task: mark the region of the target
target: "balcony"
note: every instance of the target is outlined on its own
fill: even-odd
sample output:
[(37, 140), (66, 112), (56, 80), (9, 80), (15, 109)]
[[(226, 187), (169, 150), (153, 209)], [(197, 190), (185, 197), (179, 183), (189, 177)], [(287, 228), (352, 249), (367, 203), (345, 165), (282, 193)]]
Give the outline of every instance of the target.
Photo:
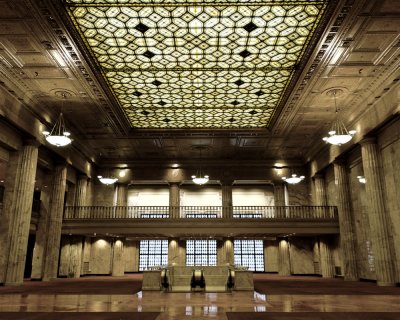
[(63, 233), (79, 234), (86, 233), (129, 235), (147, 235), (170, 236), (203, 235), (210, 234), (214, 235), (249, 236), (257, 234), (270, 235), (278, 235), (299, 234), (310, 235), (339, 233), (337, 208), (332, 206), (242, 206), (238, 207), (204, 206), (183, 206), (179, 207), (159, 206), (84, 206), (82, 207), (66, 207), (64, 212)]

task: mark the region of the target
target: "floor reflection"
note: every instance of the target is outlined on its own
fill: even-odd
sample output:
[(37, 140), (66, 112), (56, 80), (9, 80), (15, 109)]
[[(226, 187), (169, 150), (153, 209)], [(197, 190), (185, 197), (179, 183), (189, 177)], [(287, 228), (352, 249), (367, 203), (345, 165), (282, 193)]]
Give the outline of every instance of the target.
[(157, 320), (194, 319), (219, 319), (227, 320), (225, 312), (343, 312), (354, 312), (358, 311), (369, 312), (400, 312), (400, 295), (285, 295), (267, 295), (256, 292), (210, 293), (173, 293), (151, 292), (138, 292), (137, 294), (127, 295), (92, 295), (58, 294), (54, 295), (34, 294), (30, 295), (8, 294), (0, 296), (0, 312), (58, 312), (62, 311), (75, 312), (162, 312)]

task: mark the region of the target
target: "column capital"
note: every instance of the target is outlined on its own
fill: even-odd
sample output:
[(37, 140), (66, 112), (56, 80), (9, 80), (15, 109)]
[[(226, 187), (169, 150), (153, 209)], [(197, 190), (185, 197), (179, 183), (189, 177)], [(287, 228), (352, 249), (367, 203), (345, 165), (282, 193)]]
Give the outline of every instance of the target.
[(24, 146), (30, 146), (39, 147), (41, 145), (40, 141), (36, 140), (38, 139), (32, 138), (27, 138), (29, 139), (24, 139)]
[(234, 179), (230, 178), (224, 178), (220, 179), (220, 182), (222, 186), (232, 186), (234, 181)]
[(68, 162), (66, 159), (59, 159), (55, 161), (55, 166), (58, 167), (67, 167), (69, 163)]
[(359, 145), (375, 144), (377, 143), (377, 138), (375, 137), (364, 137), (359, 143), (361, 144)]
[(324, 177), (325, 179), (324, 174), (320, 173), (316, 173), (312, 178), (315, 180), (320, 179), (324, 179)]
[(180, 181), (176, 182), (178, 181), (168, 181), (168, 185), (171, 186), (175, 186), (179, 187), (180, 186), (182, 182)]

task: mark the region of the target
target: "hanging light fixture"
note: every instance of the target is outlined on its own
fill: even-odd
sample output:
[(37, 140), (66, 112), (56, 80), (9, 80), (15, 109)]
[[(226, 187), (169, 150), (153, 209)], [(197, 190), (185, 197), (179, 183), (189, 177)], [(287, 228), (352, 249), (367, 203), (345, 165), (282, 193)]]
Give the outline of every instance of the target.
[(341, 145), (346, 143), (350, 141), (356, 132), (355, 130), (348, 131), (345, 126), (341, 119), (340, 119), (336, 101), (336, 95), (343, 91), (339, 89), (333, 89), (328, 92), (328, 95), (334, 96), (335, 109), (335, 113), (336, 117), (329, 132), (327, 136), (323, 138), (324, 141), (333, 145)]
[(296, 184), (300, 182), (305, 179), (305, 176), (298, 176), (295, 174), (293, 174), (289, 177), (282, 177), (282, 181), (283, 180), (288, 183), (291, 184)]
[(201, 150), (207, 148), (204, 146), (196, 146), (196, 149), (198, 149), (200, 154), (200, 167), (197, 173), (197, 175), (192, 175), (191, 177), (194, 184), (201, 185), (206, 184), (209, 180), (209, 176), (207, 175), (202, 175), (201, 163), (202, 157)]
[(98, 178), (100, 182), (106, 185), (111, 185), (118, 181), (118, 178), (111, 174), (110, 170), (106, 170), (106, 173), (105, 171), (104, 176), (100, 175), (98, 175)]
[(357, 176), (357, 180), (358, 179), (360, 183), (365, 184), (366, 182), (366, 180), (364, 176)]
[[(62, 111), (60, 114), (54, 126), (50, 132), (48, 131), (43, 131), (44, 136), (45, 134), (45, 139), (51, 144), (58, 147), (63, 147), (68, 145), (73, 141), (70, 137), (70, 133), (66, 129)], [(62, 92), (62, 98), (66, 100), (66, 94)], [(61, 109), (63, 104), (63, 99), (61, 103)]]

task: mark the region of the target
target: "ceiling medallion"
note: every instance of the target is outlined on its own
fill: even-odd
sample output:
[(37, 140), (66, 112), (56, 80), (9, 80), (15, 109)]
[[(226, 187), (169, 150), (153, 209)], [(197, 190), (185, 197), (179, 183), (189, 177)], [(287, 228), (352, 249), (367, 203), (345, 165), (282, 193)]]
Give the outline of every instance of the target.
[[(174, 1), (155, 0), (151, 1), (127, 0), (121, 1), (91, 0), (65, 0), (64, 4), (76, 30), (90, 53), (133, 128), (263, 128), (268, 127), (300, 62), (305, 58), (304, 54), (324, 14), (328, 0), (281, 0), (252, 2), (219, 0), (198, 2)], [(161, 98), (169, 103), (167, 108), (154, 102)], [(257, 114), (251, 114), (250, 110), (257, 110)], [(230, 104), (233, 99), (237, 104)]]

